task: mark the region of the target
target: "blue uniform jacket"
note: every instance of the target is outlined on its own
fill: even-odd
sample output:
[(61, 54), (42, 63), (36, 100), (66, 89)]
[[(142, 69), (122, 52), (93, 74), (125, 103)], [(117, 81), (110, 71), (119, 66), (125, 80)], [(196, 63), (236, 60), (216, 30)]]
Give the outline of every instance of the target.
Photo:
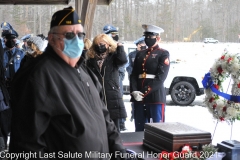
[(1, 40), (2, 46), (4, 49), (6, 47), (4, 41), (4, 40), (1, 36)]
[[(9, 48), (4, 48), (4, 53), (3, 58), (4, 56), (3, 65), (4, 69), (6, 69), (5, 74), (5, 78), (10, 78), (10, 80), (17, 71), (19, 69), (21, 60), (22, 60), (25, 54), (23, 51), (15, 47), (11, 50), (7, 49)], [(9, 65), (6, 64), (8, 64), (10, 59), (10, 55), (8, 54), (14, 55), (14, 53), (16, 53), (12, 61)], [(9, 73), (11, 72), (9, 68), (10, 68), (10, 65), (13, 65), (14, 71), (13, 71), (14, 73)]]
[(126, 67), (126, 71), (127, 69), (129, 80), (130, 78), (130, 76), (132, 72), (134, 64), (134, 61), (137, 53), (137, 49), (134, 51), (129, 53), (128, 58), (128, 66)]

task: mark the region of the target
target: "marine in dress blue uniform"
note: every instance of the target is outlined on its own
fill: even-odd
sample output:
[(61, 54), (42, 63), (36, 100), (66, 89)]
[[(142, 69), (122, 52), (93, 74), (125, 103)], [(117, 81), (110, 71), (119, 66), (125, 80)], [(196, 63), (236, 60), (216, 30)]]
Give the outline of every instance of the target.
[(152, 122), (165, 122), (165, 113), (166, 95), (164, 86), (164, 82), (168, 74), (169, 68), (169, 53), (167, 50), (160, 48), (158, 44), (161, 40), (160, 35), (163, 31), (163, 29), (157, 26), (144, 24), (142, 26), (145, 31), (144, 34), (145, 42), (148, 47), (148, 49), (137, 52), (134, 62), (133, 70), (130, 79), (131, 102), (134, 102), (134, 107), (135, 129), (137, 131), (144, 131), (144, 123), (149, 123), (152, 118)]

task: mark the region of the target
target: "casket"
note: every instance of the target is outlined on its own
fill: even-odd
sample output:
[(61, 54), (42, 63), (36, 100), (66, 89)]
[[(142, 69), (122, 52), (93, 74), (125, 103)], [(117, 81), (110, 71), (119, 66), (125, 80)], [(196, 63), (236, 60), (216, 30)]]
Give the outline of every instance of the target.
[(143, 145), (144, 145), (153, 150), (157, 152), (166, 151), (170, 152), (177, 151), (181, 151), (181, 149), (184, 145), (188, 144), (189, 145), (193, 148), (197, 150), (201, 149), (200, 146), (211, 143), (211, 133), (187, 125), (182, 123), (176, 122), (167, 122), (163, 123), (146, 123), (144, 132)]

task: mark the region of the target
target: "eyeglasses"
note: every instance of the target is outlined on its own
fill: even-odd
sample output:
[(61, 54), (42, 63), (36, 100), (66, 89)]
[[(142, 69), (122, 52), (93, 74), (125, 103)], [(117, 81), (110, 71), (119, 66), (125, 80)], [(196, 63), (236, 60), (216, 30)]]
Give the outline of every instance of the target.
[(67, 32), (65, 33), (52, 33), (55, 34), (60, 34), (65, 36), (65, 38), (69, 40), (72, 39), (77, 35), (79, 39), (84, 39), (85, 35), (85, 33), (83, 32), (79, 32), (76, 34), (73, 32)]

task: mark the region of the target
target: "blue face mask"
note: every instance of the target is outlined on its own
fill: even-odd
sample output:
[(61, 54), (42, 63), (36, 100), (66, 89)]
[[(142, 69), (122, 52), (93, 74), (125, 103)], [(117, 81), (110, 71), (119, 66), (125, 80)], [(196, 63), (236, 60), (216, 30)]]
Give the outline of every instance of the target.
[(64, 39), (64, 50), (62, 52), (66, 55), (71, 58), (76, 58), (81, 56), (84, 46), (84, 43), (82, 39), (79, 39), (76, 35), (74, 38), (69, 40), (65, 38)]

